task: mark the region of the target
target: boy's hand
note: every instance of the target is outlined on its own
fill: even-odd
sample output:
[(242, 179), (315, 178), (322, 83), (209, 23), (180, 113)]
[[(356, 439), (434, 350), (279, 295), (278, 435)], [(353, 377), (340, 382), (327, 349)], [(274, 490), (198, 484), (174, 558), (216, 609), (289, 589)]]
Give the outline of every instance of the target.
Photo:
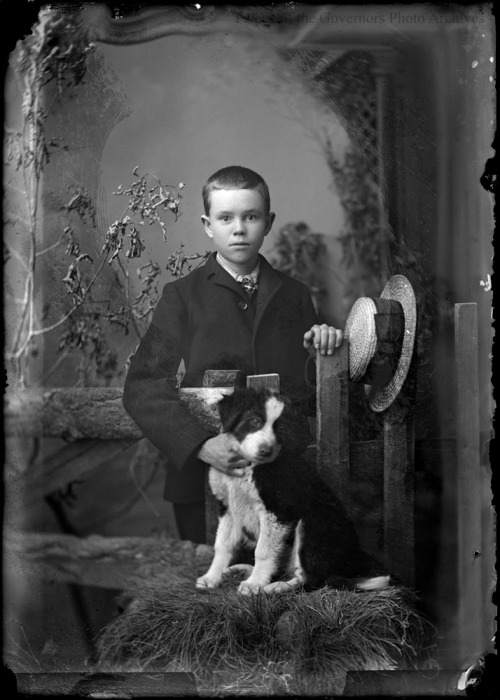
[(221, 472), (234, 476), (241, 476), (245, 473), (243, 468), (248, 466), (250, 463), (239, 454), (239, 449), (237, 440), (232, 436), (225, 433), (221, 433), (215, 437), (207, 440), (202, 446), (198, 454), (198, 458)]
[(303, 344), (312, 356), (316, 355), (317, 349), (323, 354), (331, 355), (336, 348), (340, 347), (343, 339), (343, 332), (333, 327), (326, 324), (315, 325), (308, 331), (304, 335)]

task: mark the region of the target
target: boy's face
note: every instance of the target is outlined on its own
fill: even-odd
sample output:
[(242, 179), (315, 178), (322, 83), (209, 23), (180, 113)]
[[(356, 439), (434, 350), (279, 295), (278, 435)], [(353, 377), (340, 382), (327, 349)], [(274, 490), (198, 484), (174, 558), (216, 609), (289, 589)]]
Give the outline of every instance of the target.
[(210, 196), (210, 209), (209, 216), (201, 216), (207, 234), (213, 241), (216, 249), (240, 274), (248, 274), (256, 264), (258, 257), (258, 252), (262, 245), (265, 237), (271, 229), (275, 216), (272, 212), (266, 213), (264, 200), (260, 192), (256, 189), (239, 189), (235, 190), (213, 190)]

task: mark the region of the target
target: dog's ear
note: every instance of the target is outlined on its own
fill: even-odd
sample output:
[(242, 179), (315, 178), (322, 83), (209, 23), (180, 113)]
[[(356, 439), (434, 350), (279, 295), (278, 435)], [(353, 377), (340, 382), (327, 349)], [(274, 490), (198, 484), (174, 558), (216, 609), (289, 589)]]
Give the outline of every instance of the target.
[(280, 398), (285, 405), (284, 411), (276, 421), (274, 427), (280, 443), (293, 451), (299, 452), (306, 448), (312, 441), (312, 437), (307, 419), (293, 404), (289, 398), (281, 395)]
[(225, 395), (217, 404), (223, 432), (230, 432), (237, 422), (241, 414), (241, 401), (239, 401), (239, 393), (236, 388), (232, 394)]
[(285, 409), (293, 411), (296, 411), (294, 410), (292, 402), (289, 397), (283, 395), (276, 392), (276, 396), (284, 403), (285, 407)]

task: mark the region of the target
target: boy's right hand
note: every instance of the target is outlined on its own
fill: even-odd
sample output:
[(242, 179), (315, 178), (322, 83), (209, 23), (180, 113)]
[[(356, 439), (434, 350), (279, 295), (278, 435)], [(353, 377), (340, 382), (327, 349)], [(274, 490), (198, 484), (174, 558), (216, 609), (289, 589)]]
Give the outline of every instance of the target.
[(249, 466), (249, 461), (241, 457), (237, 440), (229, 434), (225, 433), (221, 433), (213, 438), (208, 439), (202, 446), (198, 454), (198, 458), (207, 463), (212, 467), (231, 476), (243, 476), (245, 467)]

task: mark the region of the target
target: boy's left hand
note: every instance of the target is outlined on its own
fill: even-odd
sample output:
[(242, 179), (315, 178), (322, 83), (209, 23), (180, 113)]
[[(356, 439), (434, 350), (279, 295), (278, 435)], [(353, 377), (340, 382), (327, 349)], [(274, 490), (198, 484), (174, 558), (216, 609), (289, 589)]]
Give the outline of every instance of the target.
[(303, 345), (308, 350), (311, 355), (315, 356), (318, 349), (322, 355), (326, 354), (331, 355), (336, 348), (340, 347), (343, 339), (343, 332), (325, 324), (320, 325), (316, 324), (308, 331), (304, 334)]

